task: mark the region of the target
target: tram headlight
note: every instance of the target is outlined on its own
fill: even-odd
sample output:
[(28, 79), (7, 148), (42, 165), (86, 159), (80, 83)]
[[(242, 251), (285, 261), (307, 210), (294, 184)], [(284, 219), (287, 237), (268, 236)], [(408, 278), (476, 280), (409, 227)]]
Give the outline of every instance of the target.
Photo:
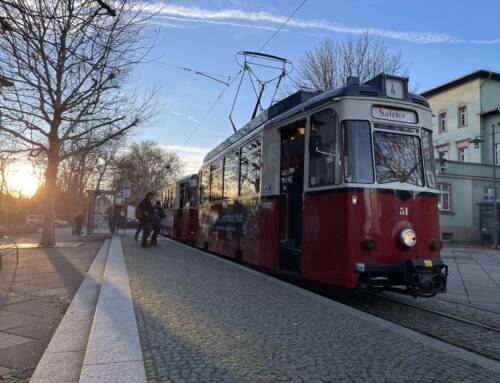
[(411, 229), (405, 229), (401, 231), (400, 236), (400, 240), (402, 245), (409, 248), (413, 247), (416, 245), (417, 239), (415, 231)]

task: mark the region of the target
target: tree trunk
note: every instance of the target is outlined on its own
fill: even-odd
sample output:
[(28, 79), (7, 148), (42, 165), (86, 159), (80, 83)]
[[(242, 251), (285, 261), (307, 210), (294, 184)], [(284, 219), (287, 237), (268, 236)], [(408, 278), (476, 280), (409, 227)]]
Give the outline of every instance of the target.
[(47, 167), (45, 174), (45, 213), (42, 238), (41, 243), (41, 247), (53, 247), (55, 244), (55, 207), (56, 185), (59, 162), (59, 159), (55, 156), (49, 155)]

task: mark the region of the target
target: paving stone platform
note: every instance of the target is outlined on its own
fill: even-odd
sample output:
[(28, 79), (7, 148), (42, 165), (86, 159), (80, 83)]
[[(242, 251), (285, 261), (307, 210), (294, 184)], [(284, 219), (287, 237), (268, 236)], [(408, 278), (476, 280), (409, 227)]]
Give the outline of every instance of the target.
[(500, 250), (495, 250), (484, 248), (444, 248), (441, 254), (443, 259), (449, 267), (449, 275), (448, 290), (447, 294), (440, 296), (439, 298), (453, 301), (495, 312), (500, 314)]
[(103, 241), (86, 242), (83, 246), (73, 248), (21, 249), (19, 253), (19, 264), (16, 264), (15, 257), (9, 255), (3, 258), (3, 266), (0, 272), (0, 376), (9, 382), (23, 382), (28, 381), (51, 338), (72, 298), (82, 281), (84, 275), (94, 258)]
[(381, 325), (330, 304), (323, 298), (316, 299), (269, 277), (263, 277), (169, 240), (162, 240), (156, 248), (142, 248), (130, 237), (123, 237), (123, 244), (148, 380), (154, 382), (432, 382), (500, 382), (499, 369), (481, 367), (433, 346), (431, 342), (423, 342), (410, 338), (404, 331), (392, 329), (390, 324)]

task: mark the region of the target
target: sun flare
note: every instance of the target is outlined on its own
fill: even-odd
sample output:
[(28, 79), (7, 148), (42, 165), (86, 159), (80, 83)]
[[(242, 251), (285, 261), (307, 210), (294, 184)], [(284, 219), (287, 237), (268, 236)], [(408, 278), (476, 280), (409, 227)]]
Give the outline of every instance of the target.
[(7, 171), (6, 178), (6, 182), (8, 190), (11, 194), (26, 197), (31, 197), (35, 194), (41, 183), (40, 179), (34, 172), (32, 167), (28, 165), (24, 164), (17, 163), (11, 165)]

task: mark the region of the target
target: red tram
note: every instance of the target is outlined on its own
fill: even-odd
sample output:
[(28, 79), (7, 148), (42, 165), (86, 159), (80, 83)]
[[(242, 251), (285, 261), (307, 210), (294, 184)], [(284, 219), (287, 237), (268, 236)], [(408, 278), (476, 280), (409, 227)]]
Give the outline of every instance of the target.
[(198, 174), (192, 174), (176, 181), (174, 200), (172, 201), (173, 205), (165, 210), (166, 218), (163, 220), (160, 233), (182, 242), (193, 243), (197, 229), (198, 215), (197, 205), (198, 185)]
[[(189, 238), (195, 246), (260, 267), (281, 272), (295, 273), (305, 278), (349, 288), (364, 287), (377, 290), (388, 289), (417, 296), (430, 296), (446, 291), (447, 267), (440, 258), (440, 241), (438, 215), (438, 193), (435, 174), (431, 124), (431, 111), (425, 98), (408, 92), (408, 78), (382, 74), (362, 84), (357, 77), (350, 77), (346, 86), (324, 93), (298, 92), (273, 105), (206, 155), (198, 180), (197, 216), (195, 233)], [(173, 238), (187, 239), (184, 218), (175, 220)]]

